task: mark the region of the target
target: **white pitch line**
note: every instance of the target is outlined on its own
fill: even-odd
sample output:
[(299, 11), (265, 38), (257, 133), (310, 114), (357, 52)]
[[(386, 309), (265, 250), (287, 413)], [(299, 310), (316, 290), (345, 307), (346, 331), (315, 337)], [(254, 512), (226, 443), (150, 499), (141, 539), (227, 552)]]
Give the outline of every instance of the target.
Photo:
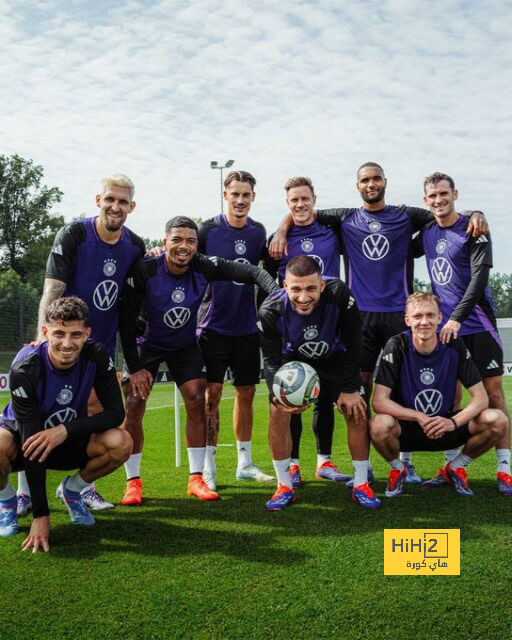
[[(151, 410), (156, 410), (166, 408), (170, 408), (174, 407), (174, 403), (170, 403), (170, 404), (155, 406), (148, 407), (147, 406), (146, 411)], [(221, 401), (234, 399), (236, 397), (234, 396), (228, 396), (224, 397), (224, 395), (221, 399)], [(256, 396), (268, 395), (268, 392), (258, 392), (260, 393), (255, 393), (255, 397)]]

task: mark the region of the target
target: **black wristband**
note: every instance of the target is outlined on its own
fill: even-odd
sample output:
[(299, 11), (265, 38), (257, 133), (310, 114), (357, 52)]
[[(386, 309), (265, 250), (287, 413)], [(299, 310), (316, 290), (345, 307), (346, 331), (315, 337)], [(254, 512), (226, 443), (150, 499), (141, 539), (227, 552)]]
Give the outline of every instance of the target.
[(450, 419), (453, 424), (455, 428), (456, 429), (460, 428), (459, 427), (455, 420), (452, 418), (450, 418)]

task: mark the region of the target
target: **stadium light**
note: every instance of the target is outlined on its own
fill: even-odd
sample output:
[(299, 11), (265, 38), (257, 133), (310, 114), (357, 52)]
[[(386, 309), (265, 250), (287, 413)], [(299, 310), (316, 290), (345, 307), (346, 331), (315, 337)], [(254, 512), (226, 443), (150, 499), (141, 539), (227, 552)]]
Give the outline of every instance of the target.
[(223, 165), (219, 165), (218, 161), (210, 161), (210, 169), (216, 169), (220, 170), (220, 193), (221, 209), (221, 213), (223, 213), (223, 169), (229, 168), (236, 162), (232, 159), (228, 159)]

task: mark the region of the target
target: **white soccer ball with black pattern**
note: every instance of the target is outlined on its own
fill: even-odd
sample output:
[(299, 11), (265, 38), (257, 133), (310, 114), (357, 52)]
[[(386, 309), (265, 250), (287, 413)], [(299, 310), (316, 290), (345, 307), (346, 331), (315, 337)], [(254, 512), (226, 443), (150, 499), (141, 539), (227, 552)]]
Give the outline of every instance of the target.
[(273, 392), (278, 402), (287, 407), (294, 408), (312, 404), (317, 401), (320, 391), (320, 382), (319, 377), (314, 368), (307, 364), (297, 361), (285, 363), (276, 373), (273, 380)]

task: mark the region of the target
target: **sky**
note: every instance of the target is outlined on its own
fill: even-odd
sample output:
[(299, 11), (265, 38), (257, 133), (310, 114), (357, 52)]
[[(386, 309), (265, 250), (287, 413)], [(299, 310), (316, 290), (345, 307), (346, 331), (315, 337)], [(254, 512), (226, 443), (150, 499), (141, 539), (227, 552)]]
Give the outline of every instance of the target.
[[(422, 178), (438, 170), (452, 175), (459, 190), (459, 209), (481, 209), (487, 214), (494, 243), (494, 270), (512, 273), (511, 251), (512, 225), (502, 173), (508, 178), (511, 159), (512, 47), (509, 30), (512, 19), (511, 0), (434, 1), (427, 3), (416, 0), (256, 0), (215, 2), (207, 0), (159, 0), (91, 1), (0, 0), (0, 154), (17, 153), (44, 167), (46, 184), (60, 186), (65, 196), (55, 210), (69, 220), (83, 213), (95, 214), (94, 200), (102, 176), (122, 171), (135, 182), (137, 206), (127, 223), (138, 235), (161, 238), (166, 220), (178, 214), (206, 219), (220, 212), (219, 171), (210, 170), (210, 161), (236, 160), (232, 168), (248, 170), (257, 178), (256, 199), (250, 214), (272, 232), (285, 211), (284, 182), (293, 175), (308, 175), (316, 186), (318, 208), (360, 205), (354, 179), (358, 165), (370, 160), (384, 166), (388, 180), (387, 203), (422, 206)], [(416, 272), (426, 280), (422, 264)]]

